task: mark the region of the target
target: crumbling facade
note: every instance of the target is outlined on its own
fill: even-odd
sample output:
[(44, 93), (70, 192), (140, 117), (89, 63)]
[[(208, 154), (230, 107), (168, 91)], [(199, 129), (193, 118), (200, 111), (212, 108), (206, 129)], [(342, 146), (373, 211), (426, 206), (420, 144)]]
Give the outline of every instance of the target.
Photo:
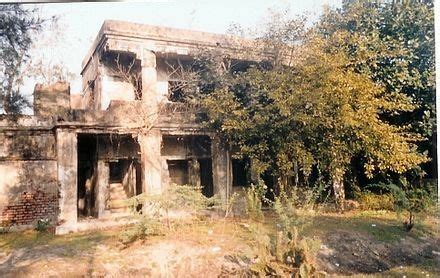
[(200, 123), (203, 115), (196, 111), (185, 110), (179, 101), (179, 91), (173, 89), (180, 80), (175, 67), (189, 62), (197, 51), (214, 49), (220, 47), (237, 59), (243, 59), (241, 49), (247, 42), (228, 36), (113, 21), (105, 21), (82, 65), (83, 89), (81, 94), (70, 94), (69, 84), (63, 83), (48, 86), (36, 85), (34, 93), (34, 116), (24, 116), (13, 119), (5, 116), (0, 121), (0, 189), (0, 225), (31, 225), (39, 219), (49, 218), (56, 224), (58, 234), (78, 230), (82, 223), (93, 221), (102, 221), (127, 215), (126, 199), (142, 193), (158, 193), (171, 183), (203, 186), (203, 194), (209, 196), (217, 195), (224, 200), (235, 190), (246, 183), (247, 175), (245, 162), (232, 159), (229, 148), (216, 133), (203, 127)]

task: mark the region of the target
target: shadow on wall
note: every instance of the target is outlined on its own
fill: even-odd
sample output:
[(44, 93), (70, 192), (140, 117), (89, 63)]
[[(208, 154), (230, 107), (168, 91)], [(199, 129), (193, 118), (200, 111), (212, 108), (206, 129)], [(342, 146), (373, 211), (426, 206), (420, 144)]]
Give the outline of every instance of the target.
[(27, 225), (32, 225), (36, 220), (50, 218), (54, 224), (57, 220), (58, 208), (57, 162), (54, 157), (54, 140), (50, 140), (51, 135), (44, 136), (40, 135), (36, 136), (29, 134), (25, 135), (21, 134), (15, 134), (4, 140), (4, 143), (2, 156), (7, 158), (0, 161), (0, 226)]

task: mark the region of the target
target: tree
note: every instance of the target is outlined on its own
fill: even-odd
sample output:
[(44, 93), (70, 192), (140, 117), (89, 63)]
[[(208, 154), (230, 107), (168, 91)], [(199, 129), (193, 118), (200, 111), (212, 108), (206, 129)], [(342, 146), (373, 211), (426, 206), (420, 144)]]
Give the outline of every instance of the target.
[(229, 60), (223, 57), (208, 60), (202, 78), (201, 102), (207, 111), (210, 126), (220, 131), (230, 143), (237, 146), (259, 166), (261, 172), (270, 169), (278, 178), (278, 184), (281, 189), (288, 184), (287, 179), (293, 175), (297, 167), (307, 179), (314, 166), (327, 173), (332, 184), (338, 208), (343, 209), (345, 195), (344, 178), (351, 161), (354, 157), (361, 156), (365, 159), (364, 172), (370, 177), (377, 173), (390, 171), (398, 173), (403, 173), (427, 161), (426, 156), (418, 152), (415, 143), (422, 138), (407, 128), (393, 124), (385, 115), (390, 115), (413, 111), (415, 107), (410, 97), (397, 90), (389, 94), (385, 85), (377, 82), (371, 72), (360, 70), (352, 61), (349, 48), (342, 44), (351, 36), (345, 29), (323, 34), (312, 29), (302, 35), (288, 47), (292, 58), (286, 66), (285, 60), (276, 59), (252, 65), (245, 70), (237, 70), (233, 65), (227, 68), (218, 66), (218, 64), (231, 64)]
[[(344, 32), (344, 39), (338, 42), (339, 47), (346, 49), (351, 65), (356, 71), (365, 73), (371, 76), (372, 80), (384, 88), (384, 94), (390, 97), (397, 93), (401, 93), (410, 98), (415, 105), (415, 109), (398, 113), (383, 113), (382, 117), (400, 126), (408, 126), (411, 131), (421, 134), (426, 140), (418, 143), (420, 150), (428, 152), (429, 156), (432, 160), (432, 168), (436, 168), (436, 148), (434, 139), (436, 135), (435, 110), (435, 67), (434, 20), (433, 1), (386, 1), (378, 2), (377, 1), (346, 1), (342, 9), (328, 11), (321, 19), (318, 25), (319, 32), (325, 36), (331, 36), (332, 34)], [(424, 169), (431, 177), (435, 177), (435, 171), (426, 165)]]
[(37, 16), (36, 11), (25, 9), (20, 5), (14, 4), (12, 5), (0, 5), (0, 78), (1, 82), (0, 89), (0, 107), (8, 114), (12, 114), (19, 113), (23, 107), (29, 105), (28, 101), (20, 94), (20, 85), (22, 85), (24, 74), (26, 70), (22, 68), (24, 64), (29, 58), (29, 50), (33, 40), (33, 36), (41, 30), (45, 21)]

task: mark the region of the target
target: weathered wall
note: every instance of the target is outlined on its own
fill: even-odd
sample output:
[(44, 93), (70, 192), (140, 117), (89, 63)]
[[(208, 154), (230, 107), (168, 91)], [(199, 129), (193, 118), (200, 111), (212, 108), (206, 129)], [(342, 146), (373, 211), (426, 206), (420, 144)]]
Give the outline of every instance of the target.
[(77, 134), (68, 129), (58, 129), (56, 134), (57, 164), (57, 177), (59, 184), (60, 195), (59, 202), (60, 210), (58, 222), (61, 225), (57, 227), (57, 233), (63, 233), (76, 230), (77, 218), (77, 149)]
[(47, 117), (58, 116), (62, 118), (66, 118), (69, 112), (70, 108), (70, 87), (69, 83), (59, 82), (52, 85), (46, 85), (36, 84), (34, 91), (34, 114), (39, 117)]
[(109, 107), (111, 100), (129, 101), (133, 101), (136, 99), (136, 95), (134, 86), (130, 83), (123, 79), (118, 77), (111, 73), (109, 69), (107, 69), (104, 74), (101, 78), (101, 93), (100, 104), (101, 110), (105, 110)]
[(55, 146), (55, 139), (51, 130), (25, 130), (19, 129), (0, 132), (0, 140), (2, 143), (0, 150), (0, 225), (4, 226), (15, 225), (32, 225), (37, 219), (48, 218), (55, 221), (58, 210), (58, 195), (57, 168)]

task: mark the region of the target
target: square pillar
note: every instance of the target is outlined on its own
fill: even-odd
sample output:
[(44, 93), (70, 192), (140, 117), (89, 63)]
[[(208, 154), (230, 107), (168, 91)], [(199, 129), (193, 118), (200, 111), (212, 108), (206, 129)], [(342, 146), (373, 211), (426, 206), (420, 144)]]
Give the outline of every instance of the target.
[(189, 160), (189, 184), (196, 187), (200, 187), (201, 186), (200, 173), (200, 164), (198, 160), (194, 158)]
[(144, 49), (142, 50), (141, 65), (142, 91), (142, 101), (150, 106), (155, 109), (157, 109), (158, 96), (157, 95), (157, 78), (156, 61), (156, 57), (155, 53), (149, 50)]
[(57, 129), (56, 134), (57, 166), (57, 173), (59, 185), (59, 211), (58, 222), (60, 225), (56, 227), (56, 233), (61, 234), (76, 230), (77, 218), (77, 140), (77, 136), (74, 131), (66, 129)]
[(141, 160), (142, 168), (143, 193), (144, 191), (148, 194), (159, 194), (162, 190), (162, 179), (167, 173), (163, 170), (166, 169), (166, 162), (161, 156), (161, 131), (152, 129), (148, 133), (140, 135)]
[(95, 214), (97, 218), (101, 218), (105, 215), (106, 205), (108, 197), (109, 191), (109, 164), (105, 161), (99, 160), (97, 163), (97, 180), (95, 188)]
[(226, 201), (229, 196), (230, 196), (232, 188), (232, 173), (230, 156), (228, 148), (224, 142), (216, 135), (212, 140), (211, 147), (213, 176), (214, 194), (220, 197), (221, 201)]

